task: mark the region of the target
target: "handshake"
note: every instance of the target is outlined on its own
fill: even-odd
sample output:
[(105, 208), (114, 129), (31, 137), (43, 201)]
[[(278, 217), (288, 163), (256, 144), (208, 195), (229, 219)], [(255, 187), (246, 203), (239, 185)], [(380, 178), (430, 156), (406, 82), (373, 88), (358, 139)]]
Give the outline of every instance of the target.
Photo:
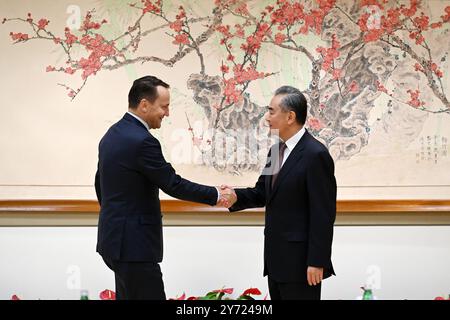
[(219, 199), (217, 203), (217, 205), (222, 207), (229, 208), (237, 201), (237, 196), (233, 188), (227, 185), (221, 185), (220, 187), (216, 187), (219, 193)]

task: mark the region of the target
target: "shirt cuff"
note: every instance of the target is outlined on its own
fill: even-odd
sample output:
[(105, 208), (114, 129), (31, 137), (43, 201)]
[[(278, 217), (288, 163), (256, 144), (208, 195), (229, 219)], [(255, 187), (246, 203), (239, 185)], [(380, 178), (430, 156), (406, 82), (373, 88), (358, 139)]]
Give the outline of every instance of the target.
[(218, 203), (220, 199), (220, 192), (218, 187), (215, 187), (217, 191), (217, 202), (215, 203)]

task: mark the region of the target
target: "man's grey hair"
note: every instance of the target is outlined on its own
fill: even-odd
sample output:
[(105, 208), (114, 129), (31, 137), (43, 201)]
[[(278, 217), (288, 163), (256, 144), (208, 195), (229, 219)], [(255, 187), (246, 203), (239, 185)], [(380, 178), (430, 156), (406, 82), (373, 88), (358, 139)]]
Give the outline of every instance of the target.
[(280, 105), (283, 111), (287, 112), (291, 111), (295, 112), (296, 116), (297, 122), (303, 125), (306, 121), (307, 107), (307, 103), (306, 99), (300, 90), (294, 87), (290, 86), (282, 86), (275, 91), (275, 96), (280, 95), (284, 95), (280, 102)]

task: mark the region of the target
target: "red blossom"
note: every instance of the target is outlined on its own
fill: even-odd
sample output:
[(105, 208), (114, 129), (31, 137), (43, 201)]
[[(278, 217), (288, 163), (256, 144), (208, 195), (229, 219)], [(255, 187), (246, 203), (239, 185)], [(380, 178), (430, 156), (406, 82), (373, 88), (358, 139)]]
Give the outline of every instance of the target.
[(51, 72), (56, 70), (56, 68), (52, 66), (51, 67), (50, 65), (46, 67), (46, 72)]
[(262, 72), (258, 72), (253, 65), (249, 66), (245, 69), (240, 64), (233, 66), (234, 78), (238, 84), (240, 84), (258, 79), (263, 79), (266, 75)]
[(418, 63), (415, 63), (414, 68), (415, 66), (415, 71), (423, 71), (423, 70), (422, 66)]
[(66, 27), (65, 30), (65, 35), (66, 39), (65, 42), (70, 46), (78, 40), (78, 37), (74, 35), (70, 32), (70, 29)]
[(240, 99), (240, 97), (241, 93), (236, 88), (236, 82), (233, 78), (228, 80), (224, 80), (224, 94), (226, 98), (226, 103), (237, 103)]
[(279, 45), (280, 44), (282, 44), (285, 40), (287, 38), (285, 34), (279, 33), (278, 32), (275, 36), (275, 43)]
[(184, 6), (179, 6), (179, 12), (176, 16), (176, 19), (179, 20), (186, 18), (186, 13), (183, 7)]
[(169, 27), (175, 31), (175, 32), (179, 32), (182, 30), (183, 22), (181, 20), (177, 20), (175, 21), (171, 23), (170, 23)]
[(242, 3), (234, 9), (235, 13), (244, 16), (248, 16), (249, 14), (249, 12), (247, 8), (247, 4), (243, 2)]
[(354, 80), (349, 84), (348, 88), (348, 92), (355, 93), (359, 92), (359, 87), (358, 83)]
[(19, 32), (20, 33), (16, 33), (10, 32), (10, 37), (11, 35), (12, 40), (19, 42), (21, 41), (25, 41), (29, 39), (29, 38), (28, 34), (24, 34)]
[(367, 44), (367, 42), (371, 42), (379, 40), (383, 35), (383, 33), (384, 33), (382, 29), (370, 29), (364, 36), (364, 40)]
[(107, 289), (104, 289), (99, 295), (100, 299), (103, 300), (116, 300), (116, 296), (115, 292)]
[(417, 90), (414, 91), (410, 89), (406, 91), (410, 94), (411, 98), (407, 103), (412, 106), (416, 108), (418, 108), (424, 105), (425, 103), (419, 99), (420, 92), (421, 91)]
[(425, 39), (421, 33), (417, 32), (410, 32), (409, 37), (414, 40), (415, 40), (416, 44), (420, 45), (422, 43), (426, 40)]
[(175, 36), (175, 40), (171, 43), (178, 45), (184, 44), (189, 45), (190, 43), (189, 38), (188, 40), (188, 35), (183, 33), (184, 34), (178, 34)]
[(377, 91), (383, 92), (387, 94), (388, 94), (388, 91), (387, 90), (382, 83), (377, 80), (376, 85), (377, 83)]
[(447, 6), (445, 9), (446, 16), (445, 14), (445, 16), (441, 16), (441, 17), (444, 23), (445, 22), (449, 22), (450, 20), (450, 6)]
[(447, 300), (445, 298), (441, 296), (438, 296), (433, 299), (435, 300)]
[(245, 290), (242, 295), (246, 296), (247, 295), (261, 295), (261, 293), (259, 289), (257, 288), (250, 288), (246, 290)]
[(387, 13), (387, 17), (383, 16), (381, 18), (382, 25), (382, 29), (388, 34), (390, 34), (394, 32), (396, 28), (397, 28), (401, 25), (402, 21), (400, 19), (400, 9), (398, 8), (391, 8), (393, 9), (389, 9)]
[(257, 35), (249, 35), (251, 36), (247, 37), (246, 42), (241, 45), (241, 49), (250, 54), (255, 54), (260, 48), (262, 39)]
[(148, 12), (152, 13), (157, 14), (161, 13), (161, 0), (157, 0), (154, 4), (152, 1), (148, 0), (141, 0), (141, 1), (144, 5), (143, 12), (144, 14)]
[(443, 23), (441, 22), (437, 22), (439, 23), (433, 23), (429, 26), (433, 29), (436, 29), (442, 27)]
[(340, 48), (340, 44), (337, 40), (335, 35), (333, 35), (332, 38), (332, 44), (331, 48), (327, 48), (321, 47), (316, 48), (316, 51), (321, 54), (321, 55), (323, 59), (322, 68), (324, 71), (328, 71), (332, 67), (334, 59), (335, 59), (340, 56), (340, 52), (337, 50)]
[(304, 19), (305, 15), (304, 10), (304, 6), (298, 2), (292, 3), (285, 1), (281, 1), (277, 2), (278, 7), (274, 12), (272, 7), (267, 7), (271, 10), (266, 9), (268, 13), (271, 13), (271, 19), (272, 23), (277, 24), (292, 25), (301, 20)]
[[(361, 7), (368, 6), (377, 6), (381, 9), (383, 9), (383, 5), (381, 4), (379, 0), (361, 0), (360, 5)], [(386, 3), (386, 1), (382, 1), (385, 3)]]
[(81, 30), (87, 31), (91, 29), (98, 29), (102, 26), (100, 25), (103, 24), (107, 22), (104, 18), (101, 23), (91, 21), (92, 16), (91, 12), (87, 12), (85, 19), (81, 28)]
[(22, 300), (15, 294), (13, 295), (12, 295), (10, 300)]
[(245, 36), (245, 32), (243, 28), (240, 24), (236, 24), (235, 27), (236, 30), (234, 35), (237, 37), (242, 38), (246, 37)]
[(38, 29), (45, 29), (45, 27), (49, 24), (49, 20), (43, 18), (39, 20), (38, 23)]
[(429, 17), (424, 15), (424, 13), (422, 12), (420, 17), (416, 17), (413, 19), (415, 26), (421, 30), (427, 30), (429, 25)]
[(388, 20), (383, 15), (381, 18), (381, 28), (376, 28), (372, 26), (369, 29), (368, 22), (369, 18), (371, 15), (367, 12), (361, 15), (357, 22), (360, 29), (364, 34), (363, 40), (366, 42), (370, 42), (379, 40), (385, 33), (391, 33), (398, 24), (400, 23), (398, 19), (398, 13), (392, 10), (388, 10)]
[(228, 73), (229, 71), (229, 67), (227, 65), (223, 65), (222, 63), (221, 68), (222, 73)]
[(100, 69), (102, 65), (100, 60), (100, 56), (99, 56), (94, 52), (93, 52), (89, 55), (88, 59), (82, 57), (78, 63), (79, 66), (83, 69), (82, 78), (84, 80), (91, 75), (95, 75), (98, 70), (100, 70)]
[(341, 77), (342, 69), (336, 69), (338, 68), (334, 69), (333, 68), (333, 72), (332, 75), (334, 80), (336, 80), (340, 78)]
[(76, 71), (77, 70), (70, 67), (67, 67), (64, 71), (65, 73), (70, 74), (74, 74)]
[(407, 17), (411, 17), (415, 15), (417, 10), (417, 7), (419, 3), (419, 0), (410, 0), (410, 6), (409, 8), (403, 7), (401, 11), (402, 14)]
[(357, 22), (357, 23), (359, 26), (361, 31), (363, 32), (367, 32), (368, 30), (367, 23), (370, 16), (370, 14), (369, 13), (365, 13), (361, 15)]
[(438, 67), (436, 63), (431, 63), (431, 70), (440, 78), (444, 77), (443, 76), (443, 72), (442, 71), (438, 69)]
[(228, 25), (220, 25), (216, 27), (216, 30), (221, 33), (226, 37), (224, 38), (231, 38), (232, 36), (232, 34), (230, 32), (230, 26)]
[(114, 55), (116, 52), (113, 41), (111, 44), (107, 42), (104, 38), (104, 37), (99, 34), (96, 34), (94, 38), (89, 35), (84, 35), (80, 41), (80, 45), (81, 44), (86, 47), (87, 50), (92, 51), (97, 55), (100, 57), (103, 56), (110, 56)]
[(308, 120), (308, 125), (311, 130), (318, 131), (324, 127), (320, 120), (314, 117), (310, 117)]

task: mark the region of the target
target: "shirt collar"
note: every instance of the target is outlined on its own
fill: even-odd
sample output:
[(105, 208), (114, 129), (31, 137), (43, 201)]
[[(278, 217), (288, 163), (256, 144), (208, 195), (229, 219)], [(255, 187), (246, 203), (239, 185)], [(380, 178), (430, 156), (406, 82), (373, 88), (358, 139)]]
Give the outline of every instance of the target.
[(285, 142), (287, 147), (290, 151), (292, 151), (300, 140), (304, 134), (306, 130), (305, 131), (305, 127), (302, 127), (295, 135), (290, 138)]
[(135, 114), (129, 111), (126, 112), (135, 118), (143, 124), (147, 130), (151, 130), (150, 129), (148, 125), (145, 121)]

